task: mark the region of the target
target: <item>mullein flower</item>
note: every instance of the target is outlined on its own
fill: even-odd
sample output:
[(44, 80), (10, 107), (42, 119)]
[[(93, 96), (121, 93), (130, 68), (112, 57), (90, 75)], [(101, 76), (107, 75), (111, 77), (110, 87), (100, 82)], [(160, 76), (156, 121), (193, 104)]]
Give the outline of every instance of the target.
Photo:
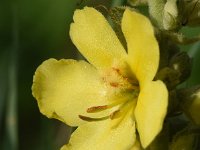
[(36, 71), (34, 76), (32, 89), (33, 95), (37, 100), (41, 113), (50, 118), (55, 118), (71, 126), (79, 126), (72, 135), (68, 144), (60, 148), (63, 150), (69, 149), (82, 150), (108, 150), (113, 149), (118, 150), (139, 148), (136, 136), (138, 131), (142, 147), (145, 148), (150, 144), (162, 129), (163, 122), (166, 115), (168, 102), (168, 93), (165, 85), (161, 80), (153, 81), (155, 75), (159, 64), (159, 49), (158, 44), (154, 36), (153, 28), (149, 20), (144, 16), (136, 12), (126, 9), (122, 18), (122, 30), (126, 40), (128, 51), (125, 50), (114, 32), (102, 14), (93, 8), (86, 7), (82, 10), (76, 10), (73, 17), (74, 21), (71, 25), (70, 30), (70, 37), (78, 49), (89, 62), (66, 59), (59, 60), (53, 59), (47, 60), (40, 65)]

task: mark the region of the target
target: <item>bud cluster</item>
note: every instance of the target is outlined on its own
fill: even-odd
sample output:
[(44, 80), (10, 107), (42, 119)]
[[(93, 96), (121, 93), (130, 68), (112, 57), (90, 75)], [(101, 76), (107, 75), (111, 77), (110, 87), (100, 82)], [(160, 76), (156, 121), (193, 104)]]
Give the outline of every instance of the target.
[(163, 12), (163, 28), (166, 30), (178, 30), (183, 26), (199, 26), (200, 24), (200, 1), (198, 0), (167, 0), (167, 1), (165, 4)]
[[(165, 149), (176, 150), (184, 149), (189, 150), (194, 150), (199, 148), (200, 142), (198, 139), (200, 139), (200, 86), (190, 87), (183, 87), (182, 83), (186, 82), (190, 75), (192, 71), (192, 58), (190, 58), (187, 52), (180, 50), (178, 44), (186, 44), (195, 42), (199, 40), (200, 38), (188, 39), (177, 32), (184, 26), (200, 26), (200, 0), (128, 0), (129, 4), (135, 9), (135, 6), (142, 5), (147, 5), (149, 9), (151, 20), (155, 28), (156, 37), (159, 44), (160, 52), (160, 61), (159, 68), (156, 75), (154, 80), (162, 80), (165, 84), (169, 92), (169, 97), (168, 112), (163, 129), (152, 144), (149, 147), (149, 149), (160, 149), (164, 143), (167, 145)], [(123, 7), (119, 7), (115, 8), (112, 8), (110, 12), (111, 19), (113, 20), (113, 27), (116, 29), (118, 37), (126, 49), (126, 43), (124, 39), (123, 34), (120, 27), (121, 23), (120, 21), (123, 13)]]

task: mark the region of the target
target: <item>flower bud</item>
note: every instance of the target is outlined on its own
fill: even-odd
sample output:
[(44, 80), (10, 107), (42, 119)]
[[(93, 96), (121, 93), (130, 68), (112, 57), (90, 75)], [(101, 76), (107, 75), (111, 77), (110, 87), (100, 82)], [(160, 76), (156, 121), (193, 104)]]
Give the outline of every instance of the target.
[(130, 4), (132, 6), (144, 5), (147, 4), (147, 0), (129, 0), (127, 1), (129, 5)]
[(165, 30), (173, 30), (177, 29), (180, 25), (178, 15), (177, 0), (168, 0), (165, 5), (164, 7), (163, 18), (163, 26)]
[(194, 87), (189, 89), (183, 89), (179, 90), (178, 95), (179, 95), (179, 99), (181, 103), (181, 106), (186, 115), (190, 118), (189, 119), (197, 125), (200, 125), (200, 86), (196, 86), (198, 87)]
[(198, 0), (184, 0), (182, 1), (181, 1), (180, 5), (182, 6), (179, 8), (183, 9), (179, 11), (182, 11), (182, 25), (195, 26), (199, 26), (200, 24), (200, 1)]
[(152, 23), (160, 29), (163, 29), (163, 13), (164, 7), (166, 0), (148, 0), (149, 12), (151, 19)]
[(179, 73), (171, 68), (167, 67), (163, 68), (157, 73), (157, 74), (155, 78), (157, 79), (155, 80), (162, 80), (166, 85), (168, 89), (172, 89), (176, 87), (175, 86), (179, 83), (179, 79), (178, 76), (179, 78)]
[(184, 129), (181, 131), (176, 135), (175, 136), (173, 139), (172, 143), (170, 147), (170, 150), (192, 150), (196, 149), (196, 145), (197, 147), (196, 143), (195, 143), (198, 137), (197, 136), (194, 132), (193, 129), (189, 128), (185, 129)]
[(187, 53), (185, 52), (180, 52), (176, 54), (175, 54), (171, 59), (169, 63), (170, 68), (172, 68), (178, 72), (179, 74), (179, 83), (183, 82), (184, 81), (190, 76), (191, 72), (191, 59)]

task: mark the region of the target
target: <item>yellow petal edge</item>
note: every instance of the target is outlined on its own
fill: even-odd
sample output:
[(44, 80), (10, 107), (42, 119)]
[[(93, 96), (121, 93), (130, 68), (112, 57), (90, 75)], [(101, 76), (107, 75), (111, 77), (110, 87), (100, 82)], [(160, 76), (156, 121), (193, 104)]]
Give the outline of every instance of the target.
[(140, 93), (135, 111), (135, 115), (137, 124), (137, 128), (139, 132), (141, 142), (143, 147), (146, 148), (154, 139), (159, 133), (161, 131), (163, 124), (165, 116), (166, 116), (168, 103), (168, 92), (166, 87), (164, 83), (163, 82), (158, 80), (159, 81), (152, 81), (146, 84), (145, 86)]
[(80, 10), (76, 10), (73, 17), (74, 21), (75, 22), (71, 24), (70, 29), (70, 36), (73, 42), (77, 48), (89, 62), (98, 68), (106, 68), (111, 67), (112, 64), (115, 59), (119, 61), (124, 59), (127, 55), (122, 45), (117, 37), (115, 33), (103, 15), (95, 9), (90, 7), (85, 7), (84, 9)]
[(136, 76), (140, 83), (140, 85), (141, 89), (144, 83), (153, 80), (154, 77), (157, 71), (157, 70), (159, 63), (159, 47), (155, 37), (154, 36), (153, 26), (151, 24), (148, 18), (134, 11), (132, 11), (128, 9), (126, 9), (123, 15), (122, 24), (122, 30), (126, 39), (128, 50), (128, 62), (133, 72)]
[(119, 125), (114, 127), (113, 124), (113, 120), (109, 119), (103, 121), (97, 122), (93, 122), (87, 123), (78, 127), (78, 128), (71, 136), (69, 143), (62, 148), (61, 150), (109, 150), (123, 150), (130, 149), (133, 145), (134, 144), (136, 139), (135, 128), (135, 123), (132, 116), (132, 110), (129, 111), (129, 112), (123, 120)]
[(105, 104), (105, 98), (104, 92), (105, 94), (104, 88), (100, 81), (98, 73), (94, 67), (84, 61), (67, 60), (63, 59), (58, 61), (55, 59), (49, 59), (42, 63), (38, 68), (35, 73), (33, 81), (32, 90), (33, 95), (36, 99), (38, 103), (41, 113), (45, 115), (50, 118), (54, 118), (58, 119), (71, 126), (77, 126), (85, 122), (80, 119), (78, 115), (87, 115), (86, 111), (88, 107)]

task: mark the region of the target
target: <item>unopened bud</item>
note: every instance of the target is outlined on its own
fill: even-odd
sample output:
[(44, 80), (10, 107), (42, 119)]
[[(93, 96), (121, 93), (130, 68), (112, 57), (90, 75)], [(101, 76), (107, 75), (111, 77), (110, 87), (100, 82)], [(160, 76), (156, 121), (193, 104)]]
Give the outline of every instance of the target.
[(161, 80), (167, 85), (168, 89), (172, 89), (176, 87), (176, 86), (184, 81), (190, 76), (191, 70), (191, 60), (187, 53), (185, 52), (176, 52), (178, 53), (174, 54), (173, 55), (169, 61), (169, 64), (167, 64), (167, 67), (165, 67), (159, 70), (156, 76), (157, 81), (158, 80)]
[(200, 125), (200, 86), (196, 86), (198, 87), (194, 87), (189, 89), (185, 89), (179, 90), (178, 94), (180, 102), (181, 102), (181, 106), (186, 115), (191, 119), (191, 121), (198, 125)]
[(171, 69), (172, 68), (178, 72), (179, 74), (179, 81), (180, 83), (184, 81), (190, 76), (191, 72), (191, 59), (187, 53), (185, 52), (180, 52), (176, 54), (171, 58), (169, 65)]
[(182, 12), (182, 25), (195, 26), (199, 26), (200, 24), (200, 1), (198, 0), (182, 0), (180, 4), (181, 6), (180, 8), (183, 10), (179, 10)]
[(155, 78), (157, 79), (155, 80), (162, 80), (166, 85), (168, 89), (172, 89), (176, 87), (175, 86), (179, 83), (179, 73), (171, 68), (167, 67), (163, 68), (157, 73), (157, 74)]
[(163, 26), (165, 30), (173, 30), (177, 29), (180, 25), (179, 17), (178, 15), (177, 0), (168, 0), (165, 5), (164, 7), (163, 22)]
[(136, 6), (143, 5), (147, 4), (147, 0), (129, 0), (127, 1), (129, 5), (130, 4), (132, 6)]
[(170, 149), (171, 150), (193, 150), (197, 148), (195, 147), (197, 147), (195, 143), (198, 137), (197, 136), (193, 129), (187, 128), (189, 129), (185, 129), (181, 131), (176, 135), (175, 136), (173, 139)]

